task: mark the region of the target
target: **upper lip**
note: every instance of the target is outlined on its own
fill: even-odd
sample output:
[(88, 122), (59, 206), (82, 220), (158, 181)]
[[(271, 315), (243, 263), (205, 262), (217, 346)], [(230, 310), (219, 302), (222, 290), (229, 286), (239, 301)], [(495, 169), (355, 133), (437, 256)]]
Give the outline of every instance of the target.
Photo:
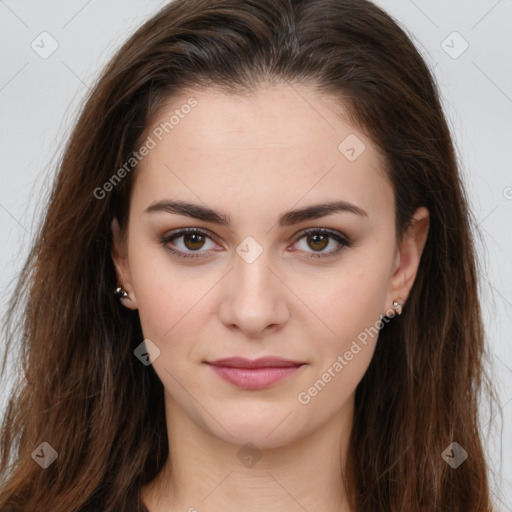
[(253, 360), (241, 357), (233, 357), (218, 359), (214, 361), (207, 361), (208, 364), (219, 366), (225, 366), (241, 368), (253, 368), (276, 367), (290, 367), (299, 366), (306, 363), (289, 360), (278, 357), (270, 356), (265, 357), (261, 357)]

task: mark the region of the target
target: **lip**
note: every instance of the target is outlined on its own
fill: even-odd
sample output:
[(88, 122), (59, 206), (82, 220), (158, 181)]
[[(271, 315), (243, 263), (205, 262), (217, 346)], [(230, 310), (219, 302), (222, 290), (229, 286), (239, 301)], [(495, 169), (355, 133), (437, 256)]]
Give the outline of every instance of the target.
[(223, 358), (213, 361), (207, 363), (216, 366), (246, 368), (255, 368), (278, 367), (289, 367), (302, 365), (304, 362), (290, 360), (274, 356), (266, 356), (251, 360), (251, 359), (238, 356), (234, 357)]
[(277, 357), (263, 357), (252, 360), (240, 357), (233, 357), (216, 360), (211, 362), (206, 362), (215, 373), (226, 381), (240, 388), (250, 390), (264, 389), (292, 375), (306, 364), (302, 362), (292, 361)]

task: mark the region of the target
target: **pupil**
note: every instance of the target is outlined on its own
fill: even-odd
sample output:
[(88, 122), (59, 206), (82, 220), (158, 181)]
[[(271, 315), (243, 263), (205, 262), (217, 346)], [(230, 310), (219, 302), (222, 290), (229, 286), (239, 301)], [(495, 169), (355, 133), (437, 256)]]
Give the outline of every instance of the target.
[[(186, 236), (185, 239), (192, 239), (192, 241), (190, 242), (192, 245), (191, 249), (196, 249), (201, 247), (202, 237), (202, 235), (198, 234), (190, 234)], [(196, 247), (195, 244), (199, 244), (199, 247)]]
[(313, 243), (316, 244), (324, 242), (320, 249), (324, 249), (326, 246), (326, 242), (328, 238), (324, 235), (318, 234), (316, 235), (310, 235), (310, 239), (313, 239)]

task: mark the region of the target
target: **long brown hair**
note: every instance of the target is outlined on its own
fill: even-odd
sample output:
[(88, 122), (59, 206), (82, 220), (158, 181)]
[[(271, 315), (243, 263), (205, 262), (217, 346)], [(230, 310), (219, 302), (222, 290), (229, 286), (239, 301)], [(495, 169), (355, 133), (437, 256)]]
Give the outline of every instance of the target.
[[(139, 500), (140, 487), (154, 479), (168, 458), (162, 384), (151, 366), (143, 366), (132, 353), (143, 339), (138, 313), (121, 307), (113, 294), (116, 278), (112, 260), (110, 223), (115, 215), (125, 229), (135, 167), (125, 167), (143, 142), (152, 121), (175, 94), (187, 88), (215, 86), (231, 94), (255, 90), (260, 83), (305, 83), (338, 99), (350, 112), (351, 120), (373, 140), (386, 156), (386, 171), (396, 195), (396, 233), (401, 237), (417, 207), (426, 206), (430, 213), (430, 229), (416, 278), (402, 315), (382, 327), (371, 365), (356, 390), (355, 417), (346, 469), (348, 491), (354, 511), (488, 512), (491, 507), (488, 469), (483, 450), (478, 412), (481, 391), (495, 397), (485, 367), (484, 333), (478, 296), (474, 222), (460, 176), (457, 160), (433, 76), (408, 36), (389, 15), (367, 0), (175, 0), (137, 30), (111, 60), (89, 94), (60, 161), (44, 218), (13, 292), (5, 324), (6, 354), (18, 342), (21, 368), (2, 422), (0, 507), (2, 511), (123, 511), (144, 509)], [(441, 455), (455, 441), (468, 453), (469, 460), (454, 470)], [(58, 458), (44, 470), (35, 462), (34, 451), (50, 452), (44, 441), (57, 451)], [(123, 179), (111, 179), (124, 165)]]

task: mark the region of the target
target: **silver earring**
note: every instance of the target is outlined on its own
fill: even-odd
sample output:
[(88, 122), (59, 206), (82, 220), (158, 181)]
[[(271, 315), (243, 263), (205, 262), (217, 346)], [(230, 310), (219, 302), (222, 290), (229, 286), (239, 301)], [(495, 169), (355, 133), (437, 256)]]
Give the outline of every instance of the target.
[(114, 294), (118, 299), (121, 299), (128, 298), (128, 293), (120, 286), (115, 289)]
[(393, 303), (393, 306), (396, 311), (398, 315), (401, 315), (402, 311), (402, 306), (399, 302), (395, 300)]

